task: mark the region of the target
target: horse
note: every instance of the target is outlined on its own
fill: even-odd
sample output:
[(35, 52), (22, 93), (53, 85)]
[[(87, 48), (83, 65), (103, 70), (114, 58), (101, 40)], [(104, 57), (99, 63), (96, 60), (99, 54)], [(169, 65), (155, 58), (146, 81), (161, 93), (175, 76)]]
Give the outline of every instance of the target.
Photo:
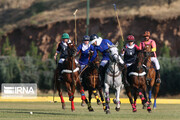
[[(89, 95), (89, 99), (88, 110), (90, 111), (94, 111), (91, 105), (92, 94), (94, 94), (96, 101), (97, 99), (97, 104), (100, 105), (102, 100), (103, 109), (105, 110), (105, 102), (101, 87), (100, 85), (101, 85), (98, 72), (99, 62), (98, 55), (95, 60), (91, 63), (87, 65), (88, 66), (83, 69), (85, 71), (81, 71), (84, 73), (82, 73), (82, 77), (84, 84), (88, 91)], [(91, 58), (94, 53), (93, 51), (89, 51), (89, 58)], [(100, 91), (99, 92), (100, 98), (101, 96), (101, 100), (100, 102), (99, 97), (96, 90)]]
[(61, 100), (62, 105), (62, 109), (65, 109), (65, 102), (63, 98), (62, 92), (62, 88), (61, 85), (65, 85), (67, 89), (69, 98), (69, 101), (71, 101), (71, 108), (72, 112), (75, 111), (74, 100), (73, 102), (74, 98), (74, 96), (76, 85), (79, 89), (80, 87), (79, 91), (81, 94), (81, 99), (87, 103), (88, 103), (88, 102), (85, 96), (83, 86), (81, 84), (79, 77), (79, 66), (78, 68), (75, 62), (76, 47), (75, 46), (73, 43), (69, 43), (68, 46), (68, 56), (65, 60), (63, 64), (64, 65), (63, 68), (64, 68), (61, 73), (62, 75), (62, 79), (60, 82), (58, 79), (58, 68), (55, 72), (55, 77), (56, 87), (58, 91), (59, 96)]
[(156, 72), (154, 66), (154, 65), (151, 61), (151, 48), (152, 50), (151, 44), (145, 44), (145, 46), (144, 50), (146, 58), (144, 63), (146, 66), (147, 72), (147, 76), (146, 78), (147, 82), (147, 86), (149, 95), (148, 97), (150, 105), (151, 103), (151, 95), (153, 86), (155, 87), (154, 96), (154, 101), (153, 108), (156, 109), (156, 102), (157, 96), (159, 92), (160, 87), (160, 83), (155, 82), (156, 76)]
[(111, 87), (116, 89), (115, 95), (116, 97), (113, 101), (115, 102), (113, 103), (117, 105), (116, 106), (115, 110), (118, 111), (120, 110), (120, 101), (119, 99), (120, 95), (120, 91), (122, 87), (123, 89), (122, 78), (122, 72), (120, 71), (118, 66), (119, 58), (120, 57), (118, 53), (117, 45), (109, 45), (108, 43), (108, 47), (109, 47), (107, 51), (108, 51), (110, 59), (105, 75), (104, 86), (104, 94), (106, 102), (106, 114), (109, 114), (110, 113), (110, 109), (109, 105), (110, 101), (109, 94), (109, 88)]
[[(135, 63), (130, 66), (131, 68), (131, 72), (129, 72), (128, 77), (127, 76), (129, 83), (130, 81), (130, 86), (125, 86), (126, 92), (129, 99), (130, 103), (132, 107), (133, 112), (136, 112), (137, 111), (136, 106), (136, 101), (139, 94), (140, 97), (143, 105), (145, 105), (146, 103), (147, 107), (147, 111), (150, 112), (151, 112), (151, 108), (149, 102), (147, 101), (146, 88), (146, 81), (145, 76), (146, 74), (143, 67), (144, 59), (144, 53), (141, 51), (139, 51), (136, 59)], [(131, 94), (131, 90), (134, 90), (134, 103), (133, 100)]]

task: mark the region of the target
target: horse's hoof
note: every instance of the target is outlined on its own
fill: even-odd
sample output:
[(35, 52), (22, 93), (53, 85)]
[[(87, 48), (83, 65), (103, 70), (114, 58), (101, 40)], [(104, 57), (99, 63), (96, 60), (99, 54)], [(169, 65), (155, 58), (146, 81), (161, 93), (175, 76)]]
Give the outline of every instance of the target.
[(98, 98), (97, 100), (97, 104), (100, 105), (101, 105), (101, 102)]
[(119, 110), (121, 109), (116, 107), (115, 110), (117, 111), (121, 111)]
[(84, 107), (85, 105), (85, 101), (82, 101), (81, 106)]
[(106, 110), (106, 114), (110, 114), (110, 110)]
[(93, 108), (91, 107), (88, 108), (89, 112), (94, 112)]
[(75, 112), (75, 109), (71, 109), (72, 112)]
[(146, 105), (143, 105), (142, 109), (145, 109), (146, 107)]
[(65, 109), (65, 103), (62, 103), (62, 109), (66, 110)]
[(133, 108), (133, 112), (137, 112), (137, 111), (136, 107), (134, 110)]
[(147, 107), (147, 110), (150, 114), (151, 112), (151, 108), (149, 107)]
[(158, 109), (155, 107), (153, 107), (153, 109)]

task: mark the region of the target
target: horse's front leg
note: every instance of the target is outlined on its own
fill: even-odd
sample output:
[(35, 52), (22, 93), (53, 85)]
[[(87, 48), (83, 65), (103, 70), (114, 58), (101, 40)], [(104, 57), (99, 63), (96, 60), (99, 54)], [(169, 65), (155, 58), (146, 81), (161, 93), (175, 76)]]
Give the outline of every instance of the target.
[(99, 99), (99, 97), (95, 88), (93, 88), (92, 91), (94, 95), (96, 100), (97, 100), (97, 104), (100, 105), (101, 103)]
[(57, 88), (59, 96), (61, 100), (62, 105), (62, 109), (65, 109), (65, 102), (63, 98), (61, 85), (62, 83), (61, 82), (57, 82)]
[(80, 81), (78, 77), (77, 82), (77, 84), (80, 89), (81, 97), (81, 98), (84, 102), (86, 99), (86, 97), (84, 93), (84, 89), (83, 86), (82, 86)]
[(153, 108), (156, 109), (156, 102), (157, 96), (159, 92), (160, 87), (160, 83), (155, 83), (155, 87), (154, 96), (154, 103)]
[(94, 111), (91, 105), (92, 94), (92, 90), (90, 89), (89, 91), (88, 89), (89, 97), (88, 110), (90, 111)]
[(116, 106), (115, 110), (118, 111), (120, 110), (120, 99), (119, 101), (120, 93), (120, 86), (118, 87), (116, 87)]
[(75, 111), (74, 103), (73, 99), (74, 101), (74, 92), (73, 94), (72, 89), (70, 83), (66, 82), (66, 86), (68, 93), (69, 97), (69, 101), (71, 101), (71, 108), (72, 112)]
[(130, 86), (126, 86), (125, 88), (127, 96), (128, 96), (130, 103), (132, 107), (133, 112), (136, 112), (137, 110), (135, 105), (134, 105), (132, 97), (131, 92)]
[(101, 101), (103, 106), (103, 110), (107, 109), (106, 108), (106, 104), (104, 98), (103, 93), (101, 88), (98, 88), (100, 97), (101, 97)]
[(109, 94), (109, 85), (106, 83), (104, 83), (104, 94), (106, 102), (106, 114), (109, 114), (110, 113), (110, 109), (109, 105), (110, 101)]

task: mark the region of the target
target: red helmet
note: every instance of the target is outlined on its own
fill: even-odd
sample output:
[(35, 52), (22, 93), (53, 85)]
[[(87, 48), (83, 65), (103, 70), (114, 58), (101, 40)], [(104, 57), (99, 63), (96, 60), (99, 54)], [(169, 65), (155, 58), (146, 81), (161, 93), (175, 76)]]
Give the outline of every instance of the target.
[(132, 35), (128, 35), (127, 37), (127, 41), (135, 41), (135, 37)]

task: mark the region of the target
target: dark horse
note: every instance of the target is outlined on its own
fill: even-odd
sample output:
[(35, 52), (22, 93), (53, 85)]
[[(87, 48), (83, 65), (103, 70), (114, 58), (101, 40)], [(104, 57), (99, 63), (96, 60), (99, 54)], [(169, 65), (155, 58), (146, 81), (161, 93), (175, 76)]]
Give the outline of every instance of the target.
[(58, 74), (58, 70), (56, 70), (55, 75), (55, 79), (56, 85), (58, 92), (59, 95), (61, 100), (63, 110), (64, 108), (65, 110), (65, 102), (62, 95), (62, 89), (61, 85), (65, 85), (67, 89), (69, 97), (69, 99), (71, 102), (71, 110), (73, 111), (75, 110), (74, 103), (74, 95), (76, 86), (80, 89), (81, 97), (82, 100), (87, 102), (87, 100), (84, 93), (84, 90), (79, 79), (79, 68), (76, 66), (75, 61), (75, 57), (74, 57), (76, 53), (76, 49), (75, 45), (70, 43), (69, 45), (68, 43), (68, 56), (64, 62), (63, 65), (64, 65), (63, 68), (64, 68), (61, 73), (62, 73), (63, 80), (59, 81), (57, 78)]
[[(88, 110), (90, 111), (94, 111), (91, 105), (92, 94), (94, 94), (96, 101), (97, 99), (97, 104), (100, 105), (102, 100), (103, 108), (105, 111), (105, 102), (102, 91), (98, 72), (99, 62), (98, 55), (95, 60), (90, 64), (86, 67), (88, 68), (85, 67), (83, 73), (82, 72), (82, 77), (84, 85), (87, 89), (89, 94), (89, 99)], [(94, 52), (92, 51), (89, 52), (89, 57), (91, 58), (93, 56)], [(98, 90), (101, 98), (101, 100), (100, 102), (99, 97), (97, 93), (97, 89)]]
[[(143, 66), (144, 58), (144, 53), (141, 51), (139, 51), (135, 62), (136, 63), (132, 64), (131, 72), (127, 75), (129, 75), (128, 77), (129, 83), (130, 81), (130, 86), (127, 86), (125, 87), (128, 98), (129, 96), (130, 104), (132, 105), (132, 109), (134, 113), (135, 112), (137, 111), (136, 106), (136, 102), (138, 94), (139, 95), (141, 99), (143, 105), (147, 104), (147, 111), (150, 112), (151, 112), (151, 110), (149, 102), (147, 102), (146, 89), (146, 81), (145, 76), (146, 72), (145, 74)], [(131, 94), (131, 89), (134, 90), (134, 103), (133, 100)]]
[(145, 44), (145, 48), (144, 50), (146, 58), (144, 63), (146, 66), (147, 72), (147, 76), (146, 78), (147, 82), (147, 86), (149, 94), (149, 103), (151, 103), (151, 95), (153, 86), (155, 86), (154, 97), (154, 103), (153, 108), (156, 109), (156, 101), (157, 97), (160, 87), (160, 83), (155, 82), (156, 76), (156, 72), (154, 66), (154, 65), (151, 61), (151, 51), (152, 47), (151, 49), (151, 44)]

